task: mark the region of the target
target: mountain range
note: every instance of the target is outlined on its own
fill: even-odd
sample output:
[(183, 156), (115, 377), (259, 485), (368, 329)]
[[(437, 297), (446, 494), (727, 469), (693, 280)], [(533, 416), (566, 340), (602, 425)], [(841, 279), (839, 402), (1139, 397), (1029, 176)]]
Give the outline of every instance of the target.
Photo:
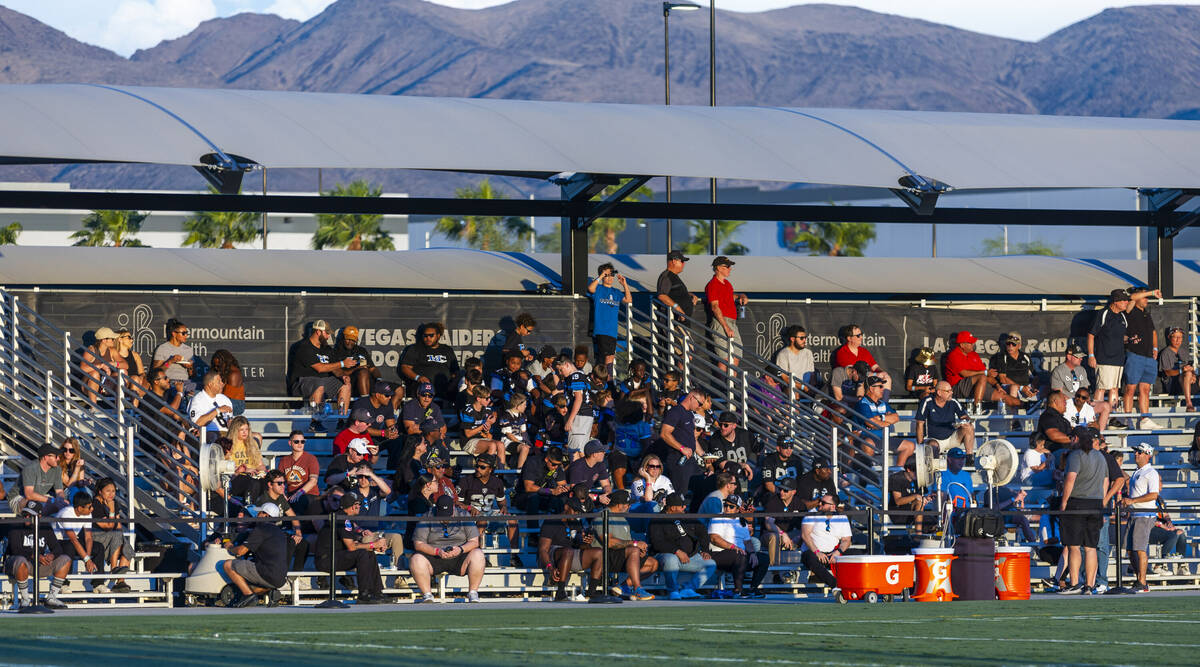
[[(658, 0), (520, 0), (483, 10), (459, 10), (416, 0), (339, 0), (305, 23), (254, 13), (207, 21), (188, 34), (126, 57), (80, 42), (23, 14), (0, 7), (0, 83), (75, 82), (436, 96), (485, 97), (657, 104), (663, 102), (663, 16)], [(1032, 43), (994, 37), (933, 23), (835, 5), (805, 5), (759, 13), (716, 13), (718, 104), (875, 108), (1180, 118), (1200, 118), (1200, 7), (1161, 5), (1108, 10)], [(198, 188), (192, 170), (142, 166), (89, 165), (68, 167), (5, 167), (1, 179), (69, 180), (75, 187)], [(670, 17), (672, 102), (684, 104), (708, 104), (708, 12), (675, 13)], [(412, 194), (438, 196), (478, 178), (443, 173), (324, 173), (324, 183), (361, 176)], [(314, 173), (272, 173), (272, 189), (312, 189), (317, 185)]]

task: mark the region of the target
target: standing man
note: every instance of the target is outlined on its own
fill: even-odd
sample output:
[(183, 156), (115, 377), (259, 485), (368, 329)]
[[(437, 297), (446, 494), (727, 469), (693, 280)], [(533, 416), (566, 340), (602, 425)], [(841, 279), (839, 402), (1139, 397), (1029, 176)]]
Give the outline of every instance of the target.
[(304, 397), (312, 413), (311, 431), (324, 431), (319, 415), (324, 401), (329, 395), (337, 396), (339, 415), (348, 409), (350, 398), (349, 378), (334, 377), (333, 370), (352, 369), (358, 364), (356, 359), (333, 360), (333, 351), (328, 345), (332, 335), (326, 320), (316, 320), (312, 326), (309, 336), (297, 342), (291, 349), (288, 377), (290, 395)]
[[(746, 294), (736, 294), (729, 277), (735, 263), (723, 255), (714, 259), (712, 265), (714, 275), (705, 288), (705, 301), (709, 315), (708, 325), (714, 350), (722, 361), (734, 355), (733, 365), (738, 365), (742, 349), (742, 342), (737, 323), (739, 308), (747, 303)], [(719, 360), (718, 365), (722, 371), (727, 370), (723, 362)]]
[(1141, 593), (1150, 592), (1146, 577), (1148, 560), (1147, 556), (1150, 532), (1155, 524), (1157, 512), (1156, 503), (1161, 487), (1161, 479), (1159, 473), (1150, 465), (1155, 451), (1150, 444), (1143, 442), (1136, 444), (1133, 448), (1137, 469), (1128, 480), (1129, 491), (1126, 498), (1122, 499), (1121, 506), (1132, 508), (1131, 547), (1133, 554), (1131, 561), (1135, 564), (1138, 582), (1134, 588), (1135, 592)]
[(679, 321), (675, 326), (678, 338), (672, 341), (678, 352), (682, 353), (683, 349), (682, 341), (688, 334), (682, 316), (692, 317), (695, 306), (699, 303), (700, 299), (689, 292), (679, 275), (683, 271), (685, 262), (690, 261), (681, 251), (671, 250), (667, 255), (667, 267), (658, 277), (656, 299), (672, 311), (672, 315), (679, 315)]
[(815, 359), (812, 350), (807, 347), (807, 334), (805, 328), (797, 325), (792, 325), (785, 330), (784, 335), (786, 345), (777, 353), (774, 362), (784, 371), (780, 382), (786, 386), (790, 379), (796, 383), (797, 388), (804, 392), (816, 384)]
[(694, 411), (699, 409), (705, 397), (704, 391), (696, 389), (690, 392), (676, 405), (670, 408), (663, 417), (659, 438), (650, 449), (663, 461), (665, 472), (675, 488), (687, 488), (691, 477), (700, 471), (695, 458), (698, 445), (695, 435), (695, 422)]
[(158, 346), (153, 355), (153, 368), (163, 368), (169, 380), (176, 390), (186, 395), (197, 391), (197, 386), (191, 379), (194, 372), (194, 361), (195, 355), (192, 346), (186, 343), (189, 333), (188, 326), (176, 319), (169, 319), (166, 325), (168, 340)]
[[(1132, 307), (1126, 313), (1127, 326), (1125, 337), (1125, 347), (1126, 355), (1124, 369), (1125, 378), (1124, 399), (1124, 410), (1132, 412), (1134, 390), (1137, 389), (1137, 411), (1143, 415), (1149, 412), (1149, 395), (1151, 387), (1157, 379), (1159, 345), (1156, 330), (1152, 319), (1147, 309), (1149, 292), (1143, 290), (1134, 293), (1131, 297)], [(1139, 423), (1139, 429), (1150, 430), (1163, 428), (1147, 416), (1143, 417)]]
[[(1062, 543), (1068, 548), (1068, 566), (1071, 585), (1059, 593), (1093, 595), (1098, 564), (1097, 549), (1103, 524), (1102, 516), (1104, 495), (1108, 487), (1108, 467), (1103, 455), (1094, 445), (1093, 438), (1086, 428), (1073, 431), (1072, 442), (1078, 446), (1067, 455), (1060, 510), (1079, 512), (1061, 516)], [(1080, 580), (1080, 570), (1081, 560), (1084, 567), (1085, 578)]]
[[(600, 265), (598, 277), (590, 283), (587, 289), (593, 301), (593, 338), (596, 364), (605, 366), (608, 370), (610, 378), (615, 378), (615, 355), (618, 333), (619, 316), (621, 304), (632, 304), (632, 296), (625, 276), (619, 274), (610, 262)], [(613, 284), (619, 281), (619, 288)]]
[[(1127, 312), (1133, 308), (1131, 294), (1126, 289), (1114, 289), (1110, 294), (1108, 306), (1097, 314), (1087, 337), (1088, 366), (1096, 370), (1097, 378), (1097, 399), (1105, 399), (1112, 405), (1116, 405), (1122, 372), (1126, 361), (1125, 337), (1128, 324)], [(1149, 293), (1161, 299), (1161, 292), (1140, 290), (1132, 296)], [(1127, 404), (1123, 408), (1128, 411), (1131, 406)]]

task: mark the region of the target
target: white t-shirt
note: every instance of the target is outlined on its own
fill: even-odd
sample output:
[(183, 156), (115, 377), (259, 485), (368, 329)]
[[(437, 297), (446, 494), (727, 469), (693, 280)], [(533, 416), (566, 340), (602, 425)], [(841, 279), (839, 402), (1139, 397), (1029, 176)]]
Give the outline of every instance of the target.
[[(91, 527), (90, 523), (73, 522), (65, 521), (54, 521), (53, 528), (56, 537), (63, 543), (66, 549), (66, 531), (71, 530), (75, 532), (78, 539), (83, 543), (82, 532)], [(67, 506), (60, 510), (55, 516), (59, 519), (75, 519), (79, 518), (73, 506)]]
[[(198, 418), (210, 412), (215, 408), (225, 406), (232, 409), (232, 401), (223, 394), (219, 393), (215, 396), (210, 397), (205, 390), (201, 390), (194, 395), (189, 406), (189, 417), (195, 423)], [(207, 431), (215, 432), (225, 430), (233, 416), (232, 412), (218, 412), (217, 416), (208, 422), (205, 427)]]
[(1029, 448), (1023, 453), (1020, 474), (1020, 479), (1022, 483), (1026, 482), (1035, 472), (1032, 468), (1042, 464), (1047, 455), (1032, 448)]
[[(1133, 472), (1129, 479), (1129, 498), (1142, 496), (1152, 492), (1161, 492), (1161, 479), (1159, 474), (1149, 463)], [(1134, 516), (1156, 516), (1156, 504), (1154, 500), (1133, 503)]]
[[(646, 482), (644, 478), (639, 477), (633, 481), (631, 488), (632, 502), (644, 502), (644, 496), (646, 488)], [(673, 493), (674, 489), (673, 485), (668, 477), (660, 474), (658, 478), (654, 481), (651, 491), (652, 496), (661, 491), (668, 493)]]
[(795, 352), (788, 346), (781, 349), (776, 355), (775, 363), (791, 376), (806, 382), (811, 381), (811, 375), (815, 370), (815, 362), (812, 350), (807, 347)]
[[(842, 538), (852, 536), (851, 526), (847, 517), (843, 515), (836, 515), (808, 514), (803, 520), (802, 527), (811, 526), (811, 539), (815, 547), (823, 553), (829, 553), (838, 547)], [(806, 543), (803, 548), (808, 548)]]
[[(737, 527), (738, 521), (737, 517), (730, 516), (728, 517), (715, 517), (710, 520), (709, 531), (709, 535), (716, 535), (722, 538), (728, 543), (732, 543), (735, 547), (744, 548), (744, 543), (738, 540)], [(710, 552), (718, 552), (726, 549), (710, 543)]]
[(1064, 418), (1073, 426), (1085, 426), (1094, 422), (1096, 418), (1094, 408), (1088, 403), (1084, 403), (1083, 407), (1079, 409), (1075, 408), (1074, 400), (1068, 400), (1066, 404), (1066, 408), (1064, 412)]

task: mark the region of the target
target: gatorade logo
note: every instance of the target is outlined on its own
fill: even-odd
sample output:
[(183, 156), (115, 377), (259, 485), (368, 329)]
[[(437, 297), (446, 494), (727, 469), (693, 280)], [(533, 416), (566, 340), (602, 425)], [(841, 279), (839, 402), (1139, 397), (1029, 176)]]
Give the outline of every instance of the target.
[(900, 578), (900, 564), (893, 564), (888, 567), (885, 572), (885, 579), (888, 584), (894, 585), (898, 583)]
[(934, 581), (941, 581), (947, 579), (949, 574), (949, 562), (934, 562), (931, 567)]

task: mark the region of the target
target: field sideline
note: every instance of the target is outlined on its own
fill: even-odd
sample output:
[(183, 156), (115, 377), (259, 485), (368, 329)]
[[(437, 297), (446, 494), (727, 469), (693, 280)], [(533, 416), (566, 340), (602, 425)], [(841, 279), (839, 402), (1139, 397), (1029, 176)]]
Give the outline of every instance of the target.
[(458, 665), (594, 664), (599, 661), (627, 664), (741, 664), (808, 665), (1049, 664), (1194, 665), (1199, 647), (1197, 595), (1149, 595), (1090, 598), (1040, 597), (1029, 602), (905, 603), (869, 605), (863, 603), (787, 602), (593, 605), (532, 603), (406, 606), (394, 611), (321, 611), (304, 609), (159, 612), (152, 615), (63, 612), (47, 618), (4, 614), (5, 636), (0, 639), (0, 663), (51, 665), (125, 665), (155, 661), (165, 665), (328, 663)]

